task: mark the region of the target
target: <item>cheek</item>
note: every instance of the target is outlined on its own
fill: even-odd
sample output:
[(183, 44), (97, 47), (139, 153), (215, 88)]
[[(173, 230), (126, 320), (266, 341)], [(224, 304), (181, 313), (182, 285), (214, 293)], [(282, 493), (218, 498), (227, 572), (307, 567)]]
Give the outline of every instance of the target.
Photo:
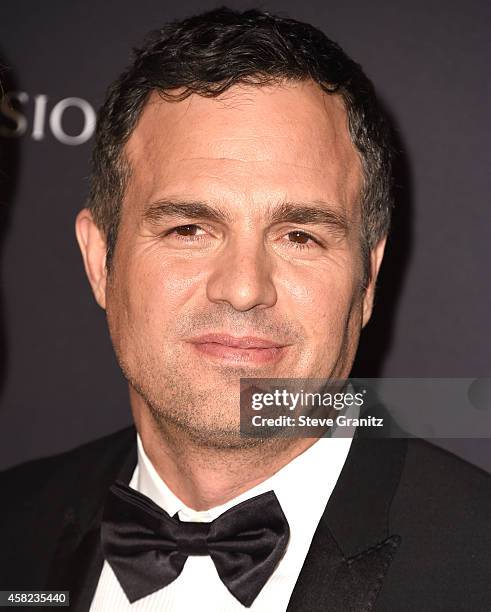
[(346, 325), (350, 310), (358, 295), (358, 282), (356, 276), (342, 269), (332, 270), (322, 270), (304, 269), (284, 277), (281, 283), (282, 293), (289, 306), (290, 314), (301, 320), (308, 332), (315, 336), (319, 333), (325, 334), (331, 331), (342, 330)]
[(141, 334), (143, 330), (149, 330), (147, 340), (151, 341), (151, 337), (159, 337), (171, 331), (183, 306), (204, 282), (204, 273), (198, 263), (182, 262), (160, 256), (155, 253), (142, 253), (127, 260), (124, 265), (120, 266), (115, 284), (115, 293), (111, 310), (118, 310), (117, 316), (127, 327), (128, 333), (132, 330)]
[(305, 341), (304, 348), (298, 366), (322, 377), (330, 372), (340, 357), (353, 351), (348, 347), (356, 345), (359, 333), (358, 329), (361, 324), (361, 302), (359, 294), (359, 279), (355, 272), (357, 267), (343, 266), (327, 266), (321, 270), (304, 269), (299, 273), (284, 279), (282, 283), (283, 300), (290, 316), (302, 324)]

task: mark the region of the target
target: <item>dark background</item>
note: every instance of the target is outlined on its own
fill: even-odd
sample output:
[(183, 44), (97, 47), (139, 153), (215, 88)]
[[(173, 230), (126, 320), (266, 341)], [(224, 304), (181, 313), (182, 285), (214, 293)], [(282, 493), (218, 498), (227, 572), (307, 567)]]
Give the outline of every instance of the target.
[[(113, 356), (102, 311), (96, 306), (86, 281), (73, 230), (74, 219), (87, 194), (88, 161), (92, 142), (90, 109), (100, 106), (106, 88), (129, 61), (131, 47), (138, 44), (145, 33), (167, 21), (222, 4), (202, 1), (184, 2), (59, 0), (42, 3), (21, 1), (3, 3), (0, 30), (1, 81), (5, 92), (23, 92), (13, 107), (23, 116), (9, 117), (5, 106), (0, 113), (1, 294), (0, 303), (0, 468), (69, 448), (127, 425), (131, 420), (125, 385)], [(355, 370), (357, 376), (416, 377), (489, 377), (491, 291), (489, 279), (491, 213), (488, 145), (490, 97), (489, 65), (491, 6), (486, 0), (391, 2), (312, 0), (300, 3), (286, 0), (259, 4), (235, 2), (227, 4), (238, 9), (256, 6), (313, 23), (345, 48), (374, 81), (391, 118), (400, 150), (396, 172), (398, 202), (393, 231), (382, 272), (375, 315), (364, 333)], [(488, 440), (451, 440), (439, 442), (472, 462), (491, 470), (491, 445)]]

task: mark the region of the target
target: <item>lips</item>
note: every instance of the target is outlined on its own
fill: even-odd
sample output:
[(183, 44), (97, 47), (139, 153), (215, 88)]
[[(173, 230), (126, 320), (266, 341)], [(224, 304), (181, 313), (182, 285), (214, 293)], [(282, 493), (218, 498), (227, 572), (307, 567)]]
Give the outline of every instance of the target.
[(268, 339), (249, 336), (241, 337), (236, 337), (225, 334), (214, 334), (207, 334), (191, 340), (194, 344), (200, 344), (215, 343), (234, 348), (245, 349), (257, 349), (280, 348), (285, 345)]
[(273, 340), (251, 336), (235, 337), (227, 334), (219, 333), (212, 333), (203, 335), (189, 340), (194, 349), (202, 355), (215, 360), (239, 363), (246, 363), (250, 365), (258, 365), (276, 362), (282, 358), (285, 350), (288, 345), (283, 344)]

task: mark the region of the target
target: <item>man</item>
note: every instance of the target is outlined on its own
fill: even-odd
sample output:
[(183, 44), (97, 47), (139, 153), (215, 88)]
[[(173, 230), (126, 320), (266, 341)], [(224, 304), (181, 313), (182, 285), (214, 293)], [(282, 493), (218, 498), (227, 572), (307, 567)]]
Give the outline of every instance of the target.
[(135, 426), (64, 454), (23, 465), (2, 474), (1, 589), (69, 589), (72, 610), (305, 610), (489, 610), (490, 481), (482, 471), (420, 440), (374, 440), (357, 430), (354, 438), (244, 437), (239, 428), (239, 378), (345, 379), (349, 376), (361, 330), (369, 320), (390, 220), (390, 148), (385, 124), (369, 80), (341, 49), (313, 27), (257, 11), (238, 12), (220, 9), (163, 27), (148, 40), (131, 65), (111, 87), (99, 118), (89, 205), (77, 217), (76, 230), (88, 278), (98, 304), (104, 308), (117, 357), (127, 381)]

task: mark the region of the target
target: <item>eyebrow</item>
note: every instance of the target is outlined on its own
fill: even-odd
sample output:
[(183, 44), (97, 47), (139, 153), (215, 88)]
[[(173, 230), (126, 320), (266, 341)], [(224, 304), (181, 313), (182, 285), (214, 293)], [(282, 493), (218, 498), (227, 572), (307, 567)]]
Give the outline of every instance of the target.
[(232, 221), (230, 215), (218, 207), (209, 205), (205, 202), (195, 201), (177, 201), (173, 199), (164, 199), (153, 203), (143, 213), (144, 220), (156, 223), (166, 218), (180, 218), (184, 217), (192, 219), (204, 219), (223, 223)]
[(271, 213), (270, 218), (272, 223), (279, 223), (284, 222), (307, 225), (322, 225), (346, 234), (349, 228), (348, 221), (344, 213), (335, 211), (331, 206), (326, 203), (317, 202), (312, 204), (306, 204), (286, 202), (274, 208)]
[[(292, 223), (304, 225), (322, 225), (335, 230), (344, 234), (348, 233), (349, 225), (345, 215), (334, 210), (331, 206), (324, 202), (305, 203), (284, 202), (268, 209), (268, 215), (270, 224), (285, 223)], [(144, 220), (153, 223), (157, 223), (167, 218), (187, 218), (197, 220), (205, 220), (222, 223), (230, 223), (232, 219), (229, 213), (218, 206), (209, 204), (203, 201), (183, 201), (172, 199), (161, 199), (151, 204), (143, 213)]]

